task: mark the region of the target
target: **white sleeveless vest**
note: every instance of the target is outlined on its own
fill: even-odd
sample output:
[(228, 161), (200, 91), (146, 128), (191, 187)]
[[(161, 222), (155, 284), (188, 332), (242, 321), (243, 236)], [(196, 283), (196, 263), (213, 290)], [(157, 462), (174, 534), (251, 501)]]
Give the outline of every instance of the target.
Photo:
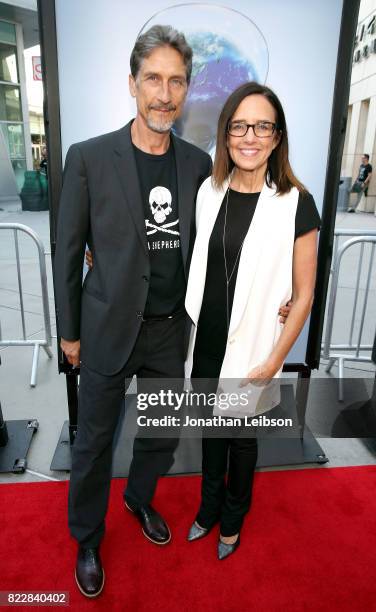
[[(240, 257), (226, 350), (220, 375), (221, 379), (243, 379), (252, 368), (260, 364), (268, 358), (280, 335), (284, 325), (279, 322), (279, 307), (285, 304), (292, 296), (292, 270), (296, 212), (299, 194), (295, 187), (287, 194), (277, 196), (275, 187), (270, 188), (264, 183), (252, 221), (244, 241)], [(220, 190), (214, 188), (210, 176), (201, 186), (197, 196), (196, 219), (197, 234), (191, 261), (185, 305), (187, 312), (193, 323), (191, 333), (186, 366), (186, 377), (189, 378), (192, 370), (193, 353), (199, 316), (205, 287), (209, 239), (229, 182), (228, 180)], [(283, 368), (274, 377), (279, 377)]]

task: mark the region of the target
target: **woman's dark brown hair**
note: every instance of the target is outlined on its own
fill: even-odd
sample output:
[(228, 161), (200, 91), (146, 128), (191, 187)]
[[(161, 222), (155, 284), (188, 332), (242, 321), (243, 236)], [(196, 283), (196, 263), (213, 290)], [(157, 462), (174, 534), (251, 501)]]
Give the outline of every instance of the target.
[(276, 115), (276, 130), (280, 137), (279, 143), (269, 156), (266, 177), (266, 182), (269, 188), (274, 182), (278, 194), (288, 193), (294, 185), (301, 192), (307, 191), (303, 184), (297, 179), (293, 172), (288, 159), (288, 137), (284, 112), (281, 104), (275, 93), (269, 88), (255, 82), (248, 82), (238, 87), (229, 97), (225, 103), (219, 117), (217, 135), (216, 151), (212, 177), (214, 185), (218, 188), (222, 187), (223, 183), (229, 176), (234, 167), (234, 163), (229, 154), (227, 146), (227, 133), (228, 125), (243, 99), (254, 94), (263, 95), (275, 109)]

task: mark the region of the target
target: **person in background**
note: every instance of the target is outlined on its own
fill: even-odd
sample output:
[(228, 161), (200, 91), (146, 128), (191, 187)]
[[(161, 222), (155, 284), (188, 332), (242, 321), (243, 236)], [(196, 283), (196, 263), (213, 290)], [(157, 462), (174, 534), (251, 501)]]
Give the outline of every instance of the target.
[(368, 194), (368, 186), (370, 181), (372, 177), (372, 166), (369, 162), (369, 155), (365, 153), (362, 157), (362, 162), (359, 168), (358, 176), (351, 188), (350, 193), (356, 193), (357, 195), (356, 203), (354, 207), (349, 207), (347, 212), (351, 213), (355, 212), (360, 202), (363, 193), (366, 198)]
[[(320, 220), (313, 198), (292, 171), (288, 157), (288, 139), (284, 111), (278, 98), (272, 89), (251, 81), (239, 87), (228, 98), (219, 117), (213, 174), (203, 182), (198, 193), (196, 208), (196, 238), (192, 256), (185, 304), (188, 315), (193, 323), (187, 361), (186, 375), (191, 374), (193, 389), (213, 394), (224, 379), (236, 379), (261, 385), (280, 375), (286, 357), (302, 329), (312, 307), (316, 275), (317, 237)], [(255, 437), (233, 436), (229, 438), (217, 436), (202, 439), (202, 491), (200, 507), (188, 535), (189, 542), (204, 537), (219, 521), (218, 559), (225, 559), (238, 548), (243, 520), (250, 507), (253, 478), (257, 459), (257, 441)], [(292, 304), (285, 326), (281, 325), (277, 313), (292, 298)]]
[(41, 152), (41, 160), (39, 166), (40, 172), (43, 173), (48, 179), (48, 166), (47, 151), (47, 147), (43, 145)]

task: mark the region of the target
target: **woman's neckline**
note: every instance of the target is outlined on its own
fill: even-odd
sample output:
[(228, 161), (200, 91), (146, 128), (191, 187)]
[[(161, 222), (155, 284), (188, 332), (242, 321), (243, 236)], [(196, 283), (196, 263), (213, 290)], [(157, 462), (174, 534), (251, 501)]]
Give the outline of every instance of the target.
[(229, 186), (229, 191), (234, 193), (246, 196), (253, 195), (260, 195), (261, 191), (253, 192), (244, 192), (238, 191), (230, 187)]

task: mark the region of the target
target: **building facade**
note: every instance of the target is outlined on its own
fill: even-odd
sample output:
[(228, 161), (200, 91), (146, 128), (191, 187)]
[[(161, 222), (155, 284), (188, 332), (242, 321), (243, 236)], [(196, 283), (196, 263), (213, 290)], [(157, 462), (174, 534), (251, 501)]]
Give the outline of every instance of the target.
[[(33, 154), (30, 119), (24, 50), (39, 43), (37, 8), (35, 0), (20, 0), (16, 2), (8, 1), (0, 3), (0, 201), (17, 200), (24, 182), (24, 171), (33, 169)], [(38, 120), (38, 133), (41, 132)]]
[[(376, 0), (361, 0), (354, 51), (349, 102), (347, 125), (341, 175), (345, 177), (351, 177), (353, 182), (357, 177), (363, 153), (370, 155), (370, 162), (373, 167), (373, 172), (368, 191), (368, 197), (361, 200), (358, 210), (376, 214)], [(351, 198), (355, 199), (356, 195), (352, 193)]]

